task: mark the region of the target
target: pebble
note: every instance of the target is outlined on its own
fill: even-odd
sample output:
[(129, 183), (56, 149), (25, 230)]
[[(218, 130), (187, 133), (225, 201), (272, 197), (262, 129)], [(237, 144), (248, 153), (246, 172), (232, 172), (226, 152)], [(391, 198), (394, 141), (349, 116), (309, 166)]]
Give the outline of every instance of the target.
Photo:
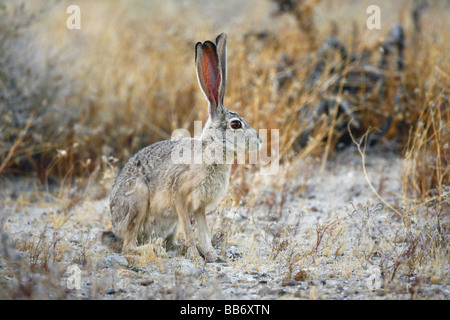
[(226, 254), (227, 258), (231, 260), (235, 260), (241, 258), (242, 256), (242, 254), (239, 249), (235, 246), (229, 246), (226, 250)]
[(181, 275), (188, 276), (199, 276), (203, 274), (204, 272), (207, 273), (207, 271), (202, 268), (194, 266), (194, 265), (189, 262), (187, 262), (183, 264), (179, 271)]
[(120, 267), (118, 266), (126, 267), (128, 266), (128, 262), (124, 257), (117, 254), (112, 254), (101, 260), (100, 265), (101, 267), (105, 268)]
[(154, 280), (145, 280), (140, 282), (139, 281), (139, 285), (144, 286), (148, 286), (154, 283)]
[(281, 284), (283, 286), (294, 286), (298, 285), (298, 282), (292, 279), (287, 279), (289, 280), (283, 280)]
[(116, 294), (116, 291), (112, 288), (111, 288), (107, 290), (106, 293), (108, 295), (112, 295)]

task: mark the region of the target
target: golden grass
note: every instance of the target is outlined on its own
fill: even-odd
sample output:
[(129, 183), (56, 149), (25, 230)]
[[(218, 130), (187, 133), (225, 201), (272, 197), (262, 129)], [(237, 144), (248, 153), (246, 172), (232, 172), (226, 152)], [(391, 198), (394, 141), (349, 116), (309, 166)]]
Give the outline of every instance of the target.
[[(103, 156), (118, 158), (120, 166), (136, 150), (155, 141), (170, 138), (171, 132), (180, 127), (193, 131), (193, 121), (207, 119), (205, 103), (197, 85), (193, 63), (193, 47), (196, 41), (212, 38), (218, 31), (210, 16), (205, 20), (200, 3), (181, 8), (168, 4), (148, 4), (139, 0), (128, 6), (121, 2), (97, 2), (79, 1), (83, 14), (81, 31), (70, 31), (65, 28), (66, 15), (63, 5), (57, 5), (8, 41), (33, 40), (37, 49), (41, 50), (51, 76), (48, 80), (63, 78), (61, 83), (45, 83), (52, 95), (52, 102), (70, 113), (59, 113), (49, 105), (40, 115), (46, 122), (39, 123), (30, 107), (29, 119), (34, 125), (16, 125), (7, 117), (2, 120), (4, 129), (8, 134), (0, 147), (1, 168), (3, 172), (19, 173), (23, 170), (33, 170), (43, 182), (51, 176), (68, 179), (93, 172)], [(314, 13), (313, 25), (315, 45), (311, 46), (311, 30), (297, 25), (296, 15), (284, 14), (273, 19), (270, 25), (265, 21), (273, 9), (268, 2), (240, 14), (247, 18), (222, 27), (229, 35), (229, 68), (226, 101), (227, 107), (241, 113), (257, 128), (282, 128), (280, 146), (283, 155), (289, 154), (297, 137), (302, 133), (309, 119), (296, 119), (299, 110), (313, 106), (324, 96), (323, 87), (307, 91), (308, 75), (317, 58), (316, 49), (328, 36), (335, 35), (355, 53), (367, 50), (372, 54), (370, 61), (375, 64), (379, 58), (377, 45), (386, 37), (391, 24), (399, 18), (406, 30), (412, 23), (408, 13), (413, 5), (410, 1), (402, 10), (394, 4), (388, 5), (399, 12), (397, 17), (390, 12), (384, 16), (383, 30), (371, 31), (364, 27), (365, 15), (355, 14), (366, 5), (358, 3), (352, 23), (338, 23), (349, 14), (347, 7), (315, 1), (304, 1), (301, 8), (309, 18)], [(409, 140), (410, 126), (417, 132), (416, 123), (433, 123), (432, 132), (425, 126), (425, 136), (440, 134), (439, 122), (448, 121), (448, 113), (427, 111), (431, 104), (446, 105), (448, 97), (439, 98), (448, 88), (448, 28), (448, 23), (441, 12), (434, 20), (433, 13), (449, 9), (438, 3), (423, 17), (424, 33), (417, 35), (407, 30), (406, 67), (405, 73), (388, 75), (387, 101), (383, 102), (380, 112), (395, 118), (387, 137), (404, 145)], [(324, 163), (332, 152), (336, 139), (323, 143), (323, 138), (337, 136), (333, 129), (336, 119), (332, 117), (318, 125), (302, 155), (322, 155)], [(283, 54), (291, 61), (284, 70), (295, 70), (295, 77), (289, 78), (279, 91), (275, 80)], [(373, 108), (362, 106), (363, 128), (382, 125)], [(398, 85), (403, 86), (404, 98), (408, 100), (403, 110), (397, 110), (392, 94)], [(448, 183), (448, 173), (444, 173), (432, 181), (432, 186)], [(21, 61), (31, 75), (45, 72), (33, 65), (28, 66)], [(253, 34), (265, 31), (269, 36), (261, 40)], [(28, 32), (34, 35), (32, 40), (21, 34)], [(28, 4), (20, 17), (27, 18)], [(50, 103), (45, 95), (39, 98), (43, 103)], [(52, 57), (48, 52), (57, 52)]]
[[(193, 121), (207, 119), (206, 103), (197, 83), (194, 66), (194, 46), (197, 41), (211, 40), (222, 31), (228, 33), (228, 78), (225, 104), (229, 109), (239, 112), (257, 129), (280, 129), (281, 160), (287, 165), (283, 176), (272, 177), (272, 185), (282, 193), (296, 195), (304, 192), (311, 172), (299, 170), (297, 160), (307, 163), (321, 163), (322, 171), (335, 152), (339, 137), (346, 132), (335, 130), (335, 125), (344, 122), (336, 113), (320, 117), (313, 123), (310, 113), (321, 100), (332, 96), (357, 100), (357, 120), (362, 126), (352, 132), (357, 143), (384, 125), (386, 116), (392, 117), (392, 124), (380, 144), (403, 156), (402, 207), (383, 198), (366, 174), (370, 186), (384, 204), (403, 219), (407, 239), (398, 252), (394, 243), (398, 235), (389, 234), (378, 244), (371, 237), (384, 235), (385, 229), (361, 235), (361, 243), (350, 251), (355, 254), (335, 270), (343, 277), (351, 277), (355, 261), (372, 261), (370, 255), (384, 254), (378, 266), (386, 283), (402, 268), (407, 272), (415, 268), (438, 283), (444, 276), (440, 273), (449, 254), (444, 254), (448, 227), (441, 222), (447, 217), (450, 180), (450, 40), (449, 6), (443, 1), (435, 1), (421, 14), (421, 33), (414, 33), (415, 24), (411, 17), (414, 1), (383, 3), (382, 30), (370, 31), (365, 26), (365, 9), (372, 1), (301, 1), (300, 11), (272, 16), (275, 7), (268, 1), (257, 2), (254, 6), (232, 2), (237, 7), (216, 15), (213, 6), (191, 1), (185, 7), (169, 2), (123, 1), (77, 1), (82, 11), (82, 29), (70, 32), (65, 26), (67, 15), (63, 4), (56, 4), (41, 11), (44, 1), (26, 1), (22, 10), (14, 1), (0, 0), (0, 48), (4, 53), (0, 60), (0, 174), (9, 177), (27, 174), (35, 175), (46, 188), (56, 182), (60, 186), (54, 193), (59, 211), (48, 216), (49, 222), (59, 229), (65, 222), (69, 211), (90, 194), (91, 186), (100, 184), (100, 192), (90, 198), (102, 198), (108, 193), (117, 168), (121, 168), (130, 155), (146, 145), (170, 137), (173, 130), (186, 127), (193, 135)], [(348, 98), (341, 89), (336, 94), (329, 88), (337, 76), (333, 69), (337, 57), (330, 56), (319, 82), (312, 87), (310, 78), (318, 59), (317, 49), (330, 36), (336, 37), (357, 57), (368, 54), (367, 62), (376, 67), (380, 59), (379, 46), (388, 36), (390, 27), (397, 21), (402, 23), (406, 39), (404, 71), (399, 72), (392, 68), (383, 71), (386, 78), (385, 99), (378, 104), (378, 93), (371, 97), (366, 91)], [(319, 264), (325, 257), (340, 257), (345, 248), (343, 237), (347, 227), (342, 221), (375, 209), (369, 205), (357, 208), (347, 217), (324, 222), (304, 236), (311, 238), (307, 245), (289, 241), (289, 234), (274, 232), (271, 239), (264, 239), (272, 248), (271, 262), (279, 264), (288, 279), (299, 275), (315, 278), (302, 266)], [(252, 188), (254, 182), (239, 165), (234, 170), (229, 199), (223, 206), (246, 205), (256, 208), (258, 200), (281, 214), (285, 198), (276, 203), (277, 194), (260, 196), (261, 192)], [(49, 260), (58, 260), (63, 249), (52, 252), (49, 244), (30, 239), (17, 244), (17, 249), (29, 252), (31, 268), (47, 267)], [(143, 249), (142, 255), (130, 258), (134, 264), (143, 267), (150, 262), (162, 267), (160, 245), (154, 244)], [(247, 270), (260, 267), (261, 261), (253, 243), (235, 267)], [(230, 241), (236, 230), (231, 230), (232, 221), (219, 214), (212, 229), (225, 224), (227, 234), (216, 234), (216, 242)], [(425, 212), (437, 223), (438, 229), (416, 229), (409, 222)], [(297, 139), (312, 125), (307, 145), (299, 148)], [(346, 73), (362, 65), (357, 59), (344, 65)], [(364, 164), (366, 145), (359, 146)], [(366, 246), (368, 254), (364, 256), (358, 246)], [(299, 16), (307, 17), (311, 25), (305, 25)], [(282, 73), (292, 74), (279, 83)], [(311, 297), (316, 298), (319, 292), (311, 290)], [(363, 228), (363, 221), (354, 223)]]

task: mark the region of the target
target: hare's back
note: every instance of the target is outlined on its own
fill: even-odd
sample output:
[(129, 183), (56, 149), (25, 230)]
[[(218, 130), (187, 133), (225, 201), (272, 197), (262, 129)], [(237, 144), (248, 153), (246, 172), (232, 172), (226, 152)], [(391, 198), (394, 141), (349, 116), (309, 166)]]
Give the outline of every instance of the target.
[[(155, 183), (173, 169), (172, 153), (173, 149), (178, 145), (180, 140), (165, 140), (153, 144), (142, 149), (130, 158), (122, 170), (116, 181), (115, 185), (122, 184), (133, 184), (133, 181), (143, 179), (147, 184), (149, 188), (153, 189)], [(129, 181), (129, 183), (122, 183), (125, 181)]]
[(174, 147), (178, 142), (177, 140), (165, 140), (153, 144), (144, 148), (139, 151), (129, 159), (122, 171), (123, 172), (133, 172), (148, 173), (163, 167), (169, 166), (171, 159), (171, 153)]

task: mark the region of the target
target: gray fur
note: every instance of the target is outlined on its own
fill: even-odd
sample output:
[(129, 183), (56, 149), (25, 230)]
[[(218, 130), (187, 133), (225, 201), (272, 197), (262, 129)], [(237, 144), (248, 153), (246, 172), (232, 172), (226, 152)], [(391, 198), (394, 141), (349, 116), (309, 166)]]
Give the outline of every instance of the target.
[[(174, 244), (177, 227), (179, 223), (184, 234), (190, 258), (198, 259), (198, 249), (208, 262), (217, 260), (217, 255), (212, 245), (206, 222), (205, 211), (214, 210), (225, 195), (230, 177), (231, 163), (216, 160), (225, 159), (228, 151), (234, 156), (240, 149), (248, 150), (253, 142), (259, 147), (261, 139), (254, 129), (242, 117), (226, 109), (223, 104), (226, 76), (226, 34), (217, 36), (218, 53), (214, 43), (196, 44), (196, 65), (199, 84), (208, 102), (209, 118), (200, 137), (175, 139), (158, 142), (143, 149), (130, 158), (115, 182), (110, 197), (110, 207), (113, 233), (104, 233), (103, 241), (111, 246), (111, 242), (122, 245), (122, 250), (133, 250), (140, 244), (145, 244), (152, 237), (161, 237)], [(229, 142), (226, 149), (218, 147), (218, 157), (212, 162), (205, 161), (204, 154), (201, 162), (181, 163), (174, 163), (173, 156), (175, 148), (186, 147), (194, 153), (195, 147), (204, 150), (224, 141)], [(212, 63), (207, 70), (214, 76), (222, 82), (218, 85), (203, 74), (202, 63), (218, 60), (218, 65)], [(190, 218), (191, 212), (195, 217), (200, 238), (200, 243), (197, 247), (194, 238)], [(239, 120), (243, 124), (241, 129), (231, 130), (230, 124), (231, 120)], [(220, 90), (218, 94), (213, 90)]]

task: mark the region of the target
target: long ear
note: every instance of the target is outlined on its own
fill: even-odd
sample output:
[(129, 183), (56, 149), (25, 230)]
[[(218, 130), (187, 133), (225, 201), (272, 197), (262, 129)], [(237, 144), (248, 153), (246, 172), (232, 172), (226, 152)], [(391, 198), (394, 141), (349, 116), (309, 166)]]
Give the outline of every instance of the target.
[(219, 89), (221, 85), (221, 73), (219, 69), (219, 58), (217, 54), (217, 50), (215, 44), (209, 41), (202, 43), (196, 43), (196, 54), (195, 56), (197, 76), (199, 84), (205, 96), (209, 103), (209, 112), (211, 117), (215, 117), (220, 107), (219, 93)]
[(221, 33), (216, 39), (217, 53), (218, 53), (219, 61), (219, 66), (221, 74), (221, 80), (222, 78), (221, 84), (219, 88), (219, 101), (222, 106), (223, 106), (225, 92), (226, 82), (226, 70), (227, 66), (226, 65), (227, 63), (226, 58), (227, 60), (226, 53), (226, 46), (227, 36), (225, 33)]

